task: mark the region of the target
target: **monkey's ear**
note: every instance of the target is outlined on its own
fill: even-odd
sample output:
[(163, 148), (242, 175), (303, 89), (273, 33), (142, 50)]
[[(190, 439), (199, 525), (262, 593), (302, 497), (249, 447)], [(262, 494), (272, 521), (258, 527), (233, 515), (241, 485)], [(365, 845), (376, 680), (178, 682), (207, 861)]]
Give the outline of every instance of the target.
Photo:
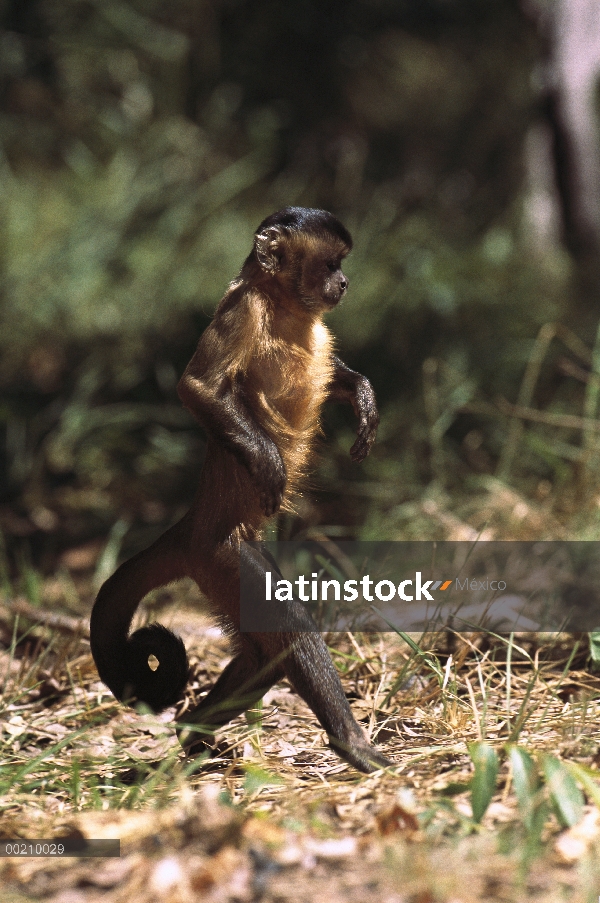
[(267, 273), (273, 274), (280, 268), (283, 255), (282, 250), (282, 245), (285, 238), (283, 230), (277, 226), (271, 226), (256, 234), (254, 241), (254, 246), (257, 260), (262, 269)]

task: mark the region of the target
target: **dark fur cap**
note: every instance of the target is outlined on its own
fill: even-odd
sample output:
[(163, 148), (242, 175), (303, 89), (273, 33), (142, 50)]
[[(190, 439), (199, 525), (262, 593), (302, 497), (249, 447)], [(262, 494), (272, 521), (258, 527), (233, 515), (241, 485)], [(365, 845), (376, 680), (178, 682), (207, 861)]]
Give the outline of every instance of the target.
[(319, 209), (289, 206), (272, 214), (263, 220), (257, 230), (257, 234), (273, 227), (281, 227), (289, 231), (313, 235), (318, 238), (325, 237), (329, 235), (337, 236), (350, 250), (352, 246), (352, 239), (349, 232), (337, 218), (327, 211)]

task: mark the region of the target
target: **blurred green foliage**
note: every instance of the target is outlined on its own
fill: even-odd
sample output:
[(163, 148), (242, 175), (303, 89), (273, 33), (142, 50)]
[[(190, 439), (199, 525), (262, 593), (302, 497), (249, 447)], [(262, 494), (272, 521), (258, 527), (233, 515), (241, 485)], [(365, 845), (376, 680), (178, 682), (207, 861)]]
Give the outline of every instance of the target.
[[(95, 511), (103, 530), (120, 513), (136, 519), (157, 498), (166, 506), (145, 519), (161, 521), (189, 498), (201, 452), (196, 432), (175, 397), (174, 386), (206, 320), (250, 249), (253, 231), (264, 215), (288, 203), (327, 207), (340, 216), (355, 234), (355, 249), (348, 262), (351, 296), (330, 318), (342, 355), (372, 378), (383, 406), (381, 444), (359, 476), (346, 459), (350, 419), (346, 414), (329, 414), (329, 428), (337, 432), (321, 469), (325, 516), (332, 523), (358, 524), (370, 503), (352, 512), (334, 497), (345, 481), (375, 483), (398, 504), (417, 495), (436, 474), (426, 447), (430, 440), (422, 371), (424, 360), (440, 361), (439, 402), (449, 414), (445, 428), (459, 444), (475, 426), (485, 434), (490, 473), (502, 445), (505, 422), (464, 418), (459, 408), (475, 396), (515, 395), (539, 325), (563, 316), (572, 264), (559, 245), (537, 245), (528, 218), (523, 146), (528, 130), (541, 113), (535, 74), (541, 43), (515, 0), (430, 0), (426, 2), (274, 0), (7, 0), (0, 3), (0, 420), (4, 465), (1, 495), (26, 514), (50, 507), (64, 524), (68, 507)], [(82, 518), (74, 518), (71, 535), (82, 529)]]

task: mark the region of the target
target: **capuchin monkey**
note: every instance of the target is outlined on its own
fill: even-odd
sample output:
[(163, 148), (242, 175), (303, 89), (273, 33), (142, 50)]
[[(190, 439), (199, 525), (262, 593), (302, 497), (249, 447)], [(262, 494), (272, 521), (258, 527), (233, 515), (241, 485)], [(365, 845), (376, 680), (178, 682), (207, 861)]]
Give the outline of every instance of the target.
[(233, 639), (234, 655), (209, 693), (186, 718), (187, 726), (178, 732), (184, 748), (196, 754), (212, 741), (215, 730), (257, 703), (271, 686), (285, 677), (312, 709), (337, 754), (365, 773), (392, 764), (370, 744), (353, 716), (325, 642), (299, 600), (277, 602), (272, 632), (240, 633), (240, 560), (258, 605), (265, 605), (265, 573), (278, 567), (262, 547), (241, 545), (243, 541), (260, 541), (266, 522), (280, 510), (289, 510), (310, 464), (325, 400), (350, 402), (359, 421), (357, 437), (349, 453), (353, 461), (362, 462), (374, 442), (379, 419), (374, 392), (368, 380), (344, 365), (334, 354), (332, 339), (322, 317), (339, 303), (349, 285), (340, 265), (353, 246), (349, 232), (334, 216), (324, 210), (288, 207), (264, 219), (255, 234), (253, 247), (238, 277), (229, 286), (178, 385), (179, 398), (208, 433), (207, 451), (196, 496), (188, 513), (149, 548), (122, 564), (101, 588), (91, 615), (91, 649), (101, 678), (120, 701), (143, 701), (157, 712), (180, 699), (188, 677), (188, 662), (181, 639), (157, 623), (127, 634), (139, 602), (152, 590), (186, 576), (193, 579), (209, 602), (211, 611)]

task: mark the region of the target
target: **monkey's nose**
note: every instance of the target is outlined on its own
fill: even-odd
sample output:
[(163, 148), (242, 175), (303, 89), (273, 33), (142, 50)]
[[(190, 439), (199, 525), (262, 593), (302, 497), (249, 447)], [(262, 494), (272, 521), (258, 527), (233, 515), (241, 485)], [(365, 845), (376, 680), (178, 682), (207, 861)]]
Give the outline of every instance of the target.
[(341, 276), (339, 283), (340, 287), (340, 289), (343, 293), (347, 288), (349, 283), (348, 279), (344, 276)]

